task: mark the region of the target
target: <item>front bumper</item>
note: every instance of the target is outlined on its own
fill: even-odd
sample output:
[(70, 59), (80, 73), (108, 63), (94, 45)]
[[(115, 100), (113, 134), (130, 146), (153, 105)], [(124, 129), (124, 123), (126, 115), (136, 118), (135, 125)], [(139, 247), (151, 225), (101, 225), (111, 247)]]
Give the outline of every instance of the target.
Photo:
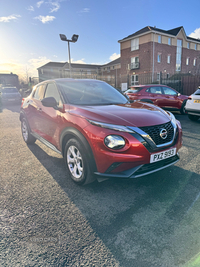
[[(163, 147), (156, 146), (152, 146), (148, 139), (143, 136), (139, 134), (125, 133), (126, 132), (121, 133), (114, 131), (98, 127), (91, 125), (85, 129), (87, 136), (90, 136), (89, 142), (92, 149), (96, 164), (98, 170), (94, 173), (99, 177), (108, 177), (131, 178), (135, 178), (155, 172), (165, 168), (171, 165), (176, 163), (179, 159), (178, 152), (182, 145), (182, 131), (180, 123), (177, 120), (177, 129), (174, 134), (174, 138), (172, 143), (166, 143)], [(104, 138), (108, 135), (116, 133), (121, 136), (126, 140), (126, 144), (124, 148), (116, 151), (107, 148), (104, 143)], [(152, 154), (157, 153), (164, 152), (172, 148), (176, 148), (176, 155), (166, 159), (154, 163), (150, 163), (150, 158)]]

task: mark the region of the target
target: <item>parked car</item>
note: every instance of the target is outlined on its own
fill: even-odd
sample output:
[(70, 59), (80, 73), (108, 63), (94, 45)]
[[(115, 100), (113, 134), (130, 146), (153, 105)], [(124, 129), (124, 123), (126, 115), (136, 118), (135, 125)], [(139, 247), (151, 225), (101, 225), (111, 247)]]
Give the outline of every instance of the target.
[(7, 103), (21, 103), (22, 99), (22, 98), (16, 87), (2, 87), (1, 92), (0, 90), (0, 95), (2, 103), (2, 104)]
[(154, 104), (164, 109), (166, 109), (172, 111), (179, 111), (182, 113), (180, 114), (185, 114), (185, 105), (188, 98), (188, 96), (184, 95), (182, 95), (175, 90), (167, 86), (163, 85), (156, 85), (150, 84), (152, 85), (143, 85), (131, 86), (131, 88), (127, 90), (124, 94), (129, 97), (130, 100), (139, 100), (150, 103)]
[(96, 177), (101, 179), (107, 177), (136, 178), (165, 168), (177, 162), (179, 159), (178, 151), (182, 145), (182, 131), (180, 122), (176, 120), (173, 114), (151, 104), (138, 101), (134, 103), (130, 103), (124, 95), (111, 86), (104, 82), (96, 80), (55, 79), (43, 82), (35, 86), (32, 92), (27, 98), (23, 99), (20, 114), (21, 128), (23, 139), (27, 144), (34, 143), (37, 139), (58, 153), (63, 155), (66, 165), (67, 173), (76, 184), (85, 184), (93, 181)]
[(187, 99), (186, 107), (185, 107), (188, 114), (189, 119), (193, 121), (197, 121), (200, 117), (200, 86), (193, 94), (189, 96), (188, 101)]

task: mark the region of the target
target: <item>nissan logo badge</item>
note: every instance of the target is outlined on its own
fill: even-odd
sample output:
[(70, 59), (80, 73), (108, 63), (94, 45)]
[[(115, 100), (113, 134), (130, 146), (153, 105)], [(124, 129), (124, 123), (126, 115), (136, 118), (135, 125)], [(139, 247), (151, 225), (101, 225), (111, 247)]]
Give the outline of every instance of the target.
[(167, 130), (165, 129), (161, 129), (160, 132), (160, 136), (162, 139), (166, 139), (167, 137)]

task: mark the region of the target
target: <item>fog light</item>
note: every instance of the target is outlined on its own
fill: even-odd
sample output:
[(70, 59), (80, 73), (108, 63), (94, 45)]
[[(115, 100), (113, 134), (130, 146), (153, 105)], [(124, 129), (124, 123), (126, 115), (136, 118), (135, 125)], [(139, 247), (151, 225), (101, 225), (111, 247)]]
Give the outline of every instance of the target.
[(107, 136), (104, 140), (105, 145), (109, 148), (112, 149), (120, 149), (124, 147), (125, 145), (125, 141), (121, 136), (117, 135), (111, 135)]

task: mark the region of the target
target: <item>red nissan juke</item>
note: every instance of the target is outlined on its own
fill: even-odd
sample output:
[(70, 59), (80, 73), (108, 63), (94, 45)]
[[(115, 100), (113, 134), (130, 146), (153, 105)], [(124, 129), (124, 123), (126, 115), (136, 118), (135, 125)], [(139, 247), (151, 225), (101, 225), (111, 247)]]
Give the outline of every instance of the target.
[(35, 86), (30, 96), (22, 100), (20, 115), (21, 127), (23, 139), (27, 144), (34, 143), (37, 139), (55, 151), (63, 155), (65, 162), (68, 176), (78, 184), (87, 184), (99, 178), (119, 177), (124, 178), (135, 178), (155, 172), (176, 163), (179, 159), (178, 151), (182, 144), (182, 131), (180, 122), (176, 120), (173, 114), (149, 103), (140, 102), (130, 103), (128, 99), (116, 89), (104, 82), (96, 80), (55, 79), (43, 82)]

